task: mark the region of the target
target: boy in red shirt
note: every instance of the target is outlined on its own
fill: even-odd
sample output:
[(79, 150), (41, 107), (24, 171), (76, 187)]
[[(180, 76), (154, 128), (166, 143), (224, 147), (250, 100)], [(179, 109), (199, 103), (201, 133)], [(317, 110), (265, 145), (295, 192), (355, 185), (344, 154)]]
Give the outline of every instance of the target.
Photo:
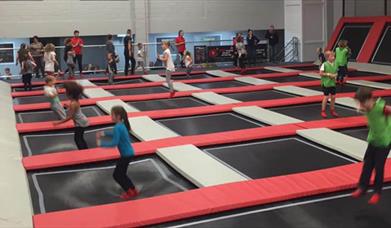
[(76, 30), (74, 32), (74, 37), (71, 38), (71, 43), (73, 48), (74, 54), (75, 52), (74, 63), (76, 63), (77, 61), (79, 69), (80, 73), (80, 76), (82, 76), (82, 51), (84, 44), (83, 40), (79, 37), (79, 32), (80, 31)]
[(181, 57), (180, 62), (182, 69), (184, 66), (184, 53), (186, 49), (185, 38), (184, 39), (184, 34), (183, 30), (179, 30), (178, 35), (178, 36), (175, 41), (175, 44), (177, 48), (178, 54), (180, 54)]

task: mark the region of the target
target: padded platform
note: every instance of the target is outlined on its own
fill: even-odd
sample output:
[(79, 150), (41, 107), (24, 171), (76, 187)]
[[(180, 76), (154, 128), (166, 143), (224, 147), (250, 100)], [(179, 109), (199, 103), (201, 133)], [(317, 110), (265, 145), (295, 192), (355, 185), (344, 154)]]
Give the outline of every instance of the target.
[(314, 96), (321, 95), (324, 93), (310, 89), (305, 88), (296, 86), (277, 86), (273, 88), (276, 89), (274, 90), (285, 92), (291, 94), (302, 96)]
[(109, 97), (114, 96), (113, 94), (101, 88), (86, 88), (88, 89), (84, 89), (84, 95), (89, 98), (94, 98)]
[(264, 123), (271, 125), (275, 125), (292, 124), (302, 122), (301, 120), (291, 117), (275, 112), (255, 106), (247, 106), (243, 107), (237, 107), (233, 108), (233, 111), (238, 113), (242, 115), (258, 121)]
[(361, 86), (370, 87), (378, 89), (391, 89), (391, 85), (386, 83), (376, 82), (369, 81), (365, 80), (348, 80), (347, 82), (350, 84), (358, 85)]
[(347, 156), (351, 157), (360, 161), (363, 161), (367, 145), (367, 142), (332, 130), (325, 128), (314, 128), (316, 129), (297, 130), (297, 134), (314, 142), (337, 151)]
[(77, 83), (83, 87), (92, 87), (96, 86), (95, 84), (90, 81), (86, 79), (80, 79), (75, 81), (77, 82)]
[(357, 104), (355, 100), (353, 98), (347, 97), (343, 97), (341, 98), (336, 98), (336, 104), (342, 105), (348, 107), (353, 108), (351, 109), (355, 109), (357, 108)]
[(166, 127), (156, 122), (150, 118), (146, 116), (140, 116), (142, 117), (137, 117), (129, 118), (129, 120), (131, 127), (131, 131), (136, 137), (142, 141), (147, 141), (168, 138), (180, 136), (174, 132)]
[[(179, 91), (187, 91), (202, 90), (202, 89), (198, 87), (192, 86), (191, 85), (180, 82), (173, 82), (173, 86), (174, 90)], [(163, 85), (167, 88), (168, 88), (168, 84), (167, 83), (163, 83)]]
[(285, 73), (292, 72), (300, 72), (300, 71), (292, 69), (280, 67), (266, 67), (263, 69), (265, 69), (273, 71)]
[(239, 77), (234, 79), (237, 81), (242, 82), (249, 84), (255, 85), (259, 85), (272, 84), (276, 82), (274, 82), (262, 79), (260, 79), (252, 77)]
[(311, 72), (307, 72), (305, 73), (301, 73), (298, 75), (308, 77), (316, 79), (320, 79), (322, 77), (318, 74), (320, 73)]
[(367, 71), (381, 74), (390, 75), (391, 75), (391, 66), (387, 65), (385, 65), (366, 63), (350, 62), (349, 61), (348, 66), (356, 69), (362, 71)]
[(150, 74), (148, 75), (143, 75), (142, 78), (148, 81), (155, 82), (161, 82), (166, 81), (166, 79), (157, 74)]
[(138, 112), (140, 111), (136, 108), (126, 103), (119, 99), (112, 99), (114, 100), (97, 101), (96, 103), (99, 108), (100, 108), (107, 113), (106, 114), (110, 115), (111, 111), (111, 109), (115, 106), (122, 106), (126, 111), (127, 112)]
[(242, 101), (250, 101), (269, 100), (277, 99), (290, 98), (295, 97), (295, 96), (290, 94), (281, 92), (274, 90), (261, 90), (263, 91), (246, 92), (238, 93), (234, 93), (224, 94), (224, 96), (237, 100)]
[(186, 108), (195, 107), (199, 107), (208, 105), (208, 104), (201, 101), (192, 97), (183, 97), (181, 98), (162, 99), (156, 100), (140, 101), (132, 102), (128, 102), (128, 104), (142, 111), (164, 110), (171, 109)]
[(212, 92), (204, 92), (200, 93), (193, 93), (192, 96), (199, 99), (209, 103), (212, 104), (227, 104), (240, 103), (240, 101), (232, 99), (216, 93)]
[(236, 172), (202, 151), (193, 145), (185, 145), (179, 146), (158, 149), (157, 154), (172, 167), (198, 187), (204, 187), (217, 185), (235, 182), (248, 180), (247, 178)]
[(229, 77), (240, 76), (238, 75), (233, 73), (227, 72), (220, 70), (209, 70), (211, 71), (206, 71), (206, 73), (214, 76), (221, 77)]

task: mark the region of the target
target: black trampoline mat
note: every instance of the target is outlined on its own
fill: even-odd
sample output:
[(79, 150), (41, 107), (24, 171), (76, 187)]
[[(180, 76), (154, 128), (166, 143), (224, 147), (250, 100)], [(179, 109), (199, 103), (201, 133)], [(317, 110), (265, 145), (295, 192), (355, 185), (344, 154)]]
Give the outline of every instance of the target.
[[(254, 69), (256, 70), (248, 69), (250, 70), (246, 70), (241, 74), (246, 75), (261, 74), (277, 73), (278, 72), (266, 69)], [(241, 72), (239, 71), (235, 72), (239, 74)]]
[(142, 101), (132, 102), (128, 102), (129, 105), (133, 106), (139, 110), (142, 111), (162, 110), (169, 109), (185, 108), (194, 107), (206, 106), (207, 104), (197, 99), (189, 97), (186, 97), (182, 98), (167, 99), (155, 100)]
[[(16, 113), (18, 123), (27, 123), (38, 122), (53, 121), (58, 120), (57, 116), (55, 115), (53, 111), (49, 110), (47, 111), (27, 112)], [(95, 106), (83, 106), (85, 107), (81, 107), (81, 111), (88, 117), (100, 116), (105, 114), (97, 107)]]
[(382, 37), (378, 44), (377, 48), (374, 55), (373, 54), (372, 62), (376, 63), (385, 64), (391, 64), (391, 60), (390, 51), (389, 51), (391, 48), (391, 24), (389, 23), (384, 30), (383, 36)]
[(238, 130), (244, 129), (255, 128), (262, 126), (261, 124), (254, 122), (235, 114), (231, 113), (222, 113), (220, 114), (202, 115), (198, 116), (181, 118), (175, 118), (158, 120), (158, 122), (182, 136), (195, 135), (206, 134), (220, 132)]
[[(345, 85), (337, 85), (336, 87), (336, 91), (337, 93), (341, 93), (356, 92), (360, 86), (353, 85), (347, 84), (343, 84)], [(318, 86), (305, 87), (308, 89), (310, 89), (318, 91), (323, 92), (323, 89), (320, 85)]]
[(371, 194), (356, 200), (350, 196), (350, 191), (341, 192), (314, 197), (310, 197), (299, 200), (291, 200), (286, 202), (230, 211), (176, 222), (168, 224), (158, 225), (155, 227), (170, 227), (168, 226), (207, 228), (211, 227), (216, 228), (256, 227), (263, 228), (281, 228), (285, 227), (300, 228), (362, 228), (373, 228), (371, 227), (384, 228), (391, 227), (391, 218), (388, 213), (391, 209), (391, 188), (387, 185), (382, 194), (382, 198), (378, 205), (374, 206), (370, 206), (367, 202)]
[(381, 97), (386, 101), (387, 105), (391, 105), (391, 97)]
[(249, 86), (249, 84), (245, 84), (240, 82), (234, 81), (233, 80), (231, 81), (211, 82), (207, 83), (196, 83), (190, 84), (190, 85), (204, 89), (225, 88), (231, 88), (236, 87)]
[[(16, 87), (12, 89), (14, 92), (20, 92), (25, 91), (23, 87)], [(43, 90), (43, 86), (32, 86), (32, 91), (34, 91)]]
[(254, 179), (284, 175), (322, 169), (351, 163), (350, 161), (317, 146), (303, 139), (297, 138), (286, 138), (245, 144), (240, 144), (206, 149), (205, 151), (237, 170), (238, 172)]
[[(190, 76), (184, 75), (173, 75), (170, 77), (174, 80), (179, 80), (196, 79), (203, 79), (212, 78), (212, 76), (207, 74), (191, 74)], [(162, 76), (165, 77), (164, 73)]]
[[(322, 118), (320, 114), (321, 112), (321, 104), (320, 101), (318, 105), (318, 103), (314, 104), (298, 105), (282, 107), (275, 108), (269, 109), (271, 110), (285, 115), (299, 119), (304, 121), (321, 120)], [(337, 112), (340, 117), (356, 116), (359, 115), (355, 110), (338, 105), (335, 105), (336, 112)], [(330, 113), (329, 110), (329, 103), (327, 106), (327, 111), (328, 118), (333, 118)]]
[(371, 76), (381, 76), (385, 74), (376, 73), (367, 71), (350, 71), (347, 73), (348, 77), (356, 77)]
[(319, 66), (317, 65), (313, 65), (311, 66), (287, 66), (286, 68), (292, 69), (296, 70), (309, 71), (319, 70)]
[[(99, 205), (120, 202), (124, 202), (118, 196), (124, 191), (112, 178), (115, 162), (113, 161), (86, 166), (82, 166), (51, 171), (47, 171), (35, 173), (29, 173), (28, 177), (34, 210), (35, 214)], [(133, 199), (139, 199), (162, 195), (177, 192), (185, 191), (194, 187), (183, 178), (166, 166), (161, 160), (156, 157), (147, 157), (149, 158), (135, 159), (129, 164), (128, 175), (140, 191), (140, 195)]]
[(296, 96), (273, 90), (265, 90), (263, 91), (248, 92), (242, 93), (238, 93), (224, 94), (224, 96), (241, 101), (248, 101), (267, 100), (276, 99), (291, 98)]
[[(32, 96), (20, 97), (14, 98), (14, 103), (17, 104), (29, 104), (40, 103), (44, 103), (49, 102), (49, 98), (44, 95), (41, 95), (37, 96)], [(58, 94), (58, 96), (61, 101), (68, 100), (68, 99), (65, 94)]]
[(352, 129), (348, 129), (339, 131), (342, 133), (353, 137), (356, 138), (366, 141), (367, 140), (368, 132), (369, 132), (368, 128), (354, 128)]
[(129, 95), (137, 95), (146, 94), (163, 93), (167, 93), (169, 90), (163, 87), (144, 87), (142, 88), (123, 89), (112, 90), (108, 90), (108, 91), (116, 96)]
[[(132, 84), (143, 83), (147, 83), (148, 81), (141, 79), (122, 79), (120, 80), (114, 80), (113, 85), (126, 84)], [(93, 82), (97, 85), (107, 85), (109, 84), (107, 80), (106, 82)]]
[(276, 82), (282, 83), (287, 82), (291, 82), (308, 81), (313, 81), (317, 80), (317, 79), (309, 77), (303, 76), (284, 76), (286, 77), (281, 77), (265, 78), (265, 80)]
[[(65, 131), (47, 132), (41, 132), (30, 134), (21, 134), (20, 137), (21, 146), (23, 155), (27, 156), (65, 151), (78, 150), (74, 141), (74, 136), (73, 129)], [(111, 125), (109, 126), (91, 127), (87, 128), (84, 134), (85, 139), (89, 148), (96, 148), (96, 132), (104, 130), (112, 130), (113, 126)], [(131, 135), (131, 142), (139, 142), (136, 138)], [(102, 140), (109, 140), (109, 136), (107, 138)]]
[(355, 60), (360, 52), (365, 41), (372, 26), (372, 24), (345, 24), (345, 25), (340, 32), (340, 33), (334, 46), (333, 51), (337, 46), (339, 40), (346, 40), (348, 41), (348, 45), (351, 49), (351, 55), (350, 59), (351, 59)]

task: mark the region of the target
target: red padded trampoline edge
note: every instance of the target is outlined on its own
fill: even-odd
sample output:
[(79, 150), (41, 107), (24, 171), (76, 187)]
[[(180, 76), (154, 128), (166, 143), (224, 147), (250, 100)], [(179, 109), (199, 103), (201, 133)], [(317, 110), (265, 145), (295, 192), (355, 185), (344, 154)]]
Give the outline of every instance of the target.
[[(257, 206), (265, 204), (304, 197), (345, 190), (355, 187), (363, 164), (358, 163), (348, 165), (308, 172), (227, 184), (204, 188), (166, 195), (144, 199), (85, 208), (34, 215), (33, 218), (34, 227), (38, 228), (62, 226), (69, 227), (135, 227), (151, 225), (215, 213), (253, 206)], [(391, 180), (391, 160), (388, 160), (385, 169), (385, 179), (387, 182)], [(130, 212), (132, 216), (128, 216)]]

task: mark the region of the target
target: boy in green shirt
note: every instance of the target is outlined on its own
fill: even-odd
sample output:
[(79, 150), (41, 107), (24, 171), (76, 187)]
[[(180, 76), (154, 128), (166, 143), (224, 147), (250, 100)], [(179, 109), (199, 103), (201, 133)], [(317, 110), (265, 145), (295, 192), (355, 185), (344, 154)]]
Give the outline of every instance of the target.
[(371, 177), (372, 171), (375, 170), (375, 182), (374, 193), (368, 203), (371, 204), (378, 204), (383, 185), (384, 173), (384, 167), (390, 150), (391, 136), (391, 106), (387, 106), (385, 100), (379, 98), (377, 99), (373, 97), (371, 89), (362, 87), (356, 92), (355, 99), (359, 104), (359, 109), (365, 112), (368, 122), (369, 131), (367, 140), (368, 142), (368, 146), (365, 154), (363, 167), (357, 190), (351, 194), (355, 199), (366, 193)]
[(320, 71), (321, 81), (321, 85), (323, 89), (324, 97), (322, 101), (322, 106), (321, 115), (323, 118), (327, 118), (326, 110), (326, 106), (329, 98), (330, 96), (330, 111), (332, 116), (334, 117), (338, 117), (338, 115), (335, 111), (335, 102), (336, 88), (337, 66), (335, 63), (335, 55), (334, 53), (330, 51), (326, 51), (325, 54), (327, 61), (321, 65)]
[(344, 82), (344, 77), (347, 76), (348, 70), (347, 66), (348, 60), (350, 54), (350, 50), (347, 45), (349, 41), (345, 40), (341, 40), (338, 42), (338, 46), (335, 51), (336, 53), (336, 62), (338, 69), (337, 82), (341, 84), (345, 83)]

